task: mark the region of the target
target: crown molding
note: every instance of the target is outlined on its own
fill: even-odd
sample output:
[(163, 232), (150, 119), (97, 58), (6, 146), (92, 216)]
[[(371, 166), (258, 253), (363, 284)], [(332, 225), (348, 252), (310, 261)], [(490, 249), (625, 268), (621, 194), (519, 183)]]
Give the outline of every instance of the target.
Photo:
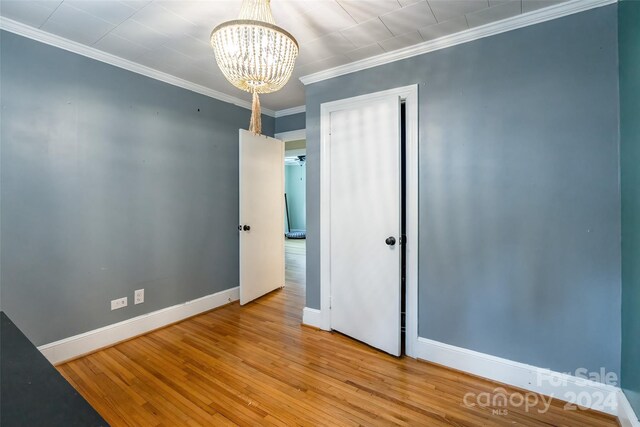
[[(0, 17), (0, 29), (46, 44), (102, 62), (157, 80), (228, 103), (251, 110), (251, 102), (193, 83), (183, 79), (97, 49), (44, 31), (4, 17)], [(262, 113), (275, 118), (276, 111), (262, 107)]]
[(570, 1), (530, 12), (446, 36), (368, 58), (300, 77), (301, 82), (306, 85), (351, 73), (382, 65), (472, 41), (563, 17), (569, 15), (615, 3), (619, 0), (570, 0)]
[(287, 109), (279, 110), (275, 112), (275, 117), (277, 118), (285, 116), (292, 115), (300, 113), (304, 113), (306, 110), (306, 106), (304, 105), (300, 105), (302, 106), (292, 107)]

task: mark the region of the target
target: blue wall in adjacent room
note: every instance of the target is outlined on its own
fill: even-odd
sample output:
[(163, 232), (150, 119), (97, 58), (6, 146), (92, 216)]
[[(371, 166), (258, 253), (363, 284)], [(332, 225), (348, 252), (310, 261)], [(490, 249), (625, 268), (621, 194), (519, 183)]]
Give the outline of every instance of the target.
[(291, 229), (302, 230), (306, 229), (306, 221), (305, 217), (306, 213), (306, 166), (304, 165), (289, 165), (285, 166), (285, 191), (287, 195), (287, 199), (289, 212), (289, 218)]
[[(2, 105), (1, 146), (1, 279), (2, 308), (37, 346), (223, 290), (238, 286), (238, 129), (247, 127), (251, 111), (25, 38), (2, 31), (0, 80)], [(130, 306), (111, 312), (110, 300), (129, 296)], [(133, 290), (145, 288), (145, 304), (132, 305)], [(275, 123), (272, 117), (262, 116), (264, 133), (273, 135)]]
[(321, 103), (412, 84), (419, 84), (419, 229), (419, 335), (437, 341), (562, 372), (572, 372), (579, 367), (597, 371), (600, 367), (619, 373), (621, 337), (620, 218), (620, 193), (618, 185), (618, 84), (617, 5), (611, 5), (319, 82), (306, 86), (307, 178), (307, 307), (320, 307), (320, 107)]

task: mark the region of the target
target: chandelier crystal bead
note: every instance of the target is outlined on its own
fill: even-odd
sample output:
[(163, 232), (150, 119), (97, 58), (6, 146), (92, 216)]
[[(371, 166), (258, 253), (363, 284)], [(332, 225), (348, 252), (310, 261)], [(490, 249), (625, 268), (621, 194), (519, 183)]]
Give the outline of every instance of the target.
[(291, 76), (299, 50), (297, 42), (291, 34), (276, 25), (271, 12), (270, 0), (243, 0), (239, 17), (238, 19), (225, 22), (217, 26), (212, 32), (210, 40), (215, 53), (216, 61), (223, 74), (231, 84), (240, 89), (252, 93), (253, 97), (250, 131), (259, 134), (261, 130), (259, 94), (270, 93), (281, 89), (287, 82)]

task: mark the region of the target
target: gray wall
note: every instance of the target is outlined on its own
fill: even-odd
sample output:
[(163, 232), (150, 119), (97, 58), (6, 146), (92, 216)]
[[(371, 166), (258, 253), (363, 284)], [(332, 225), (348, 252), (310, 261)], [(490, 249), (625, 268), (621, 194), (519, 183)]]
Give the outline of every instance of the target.
[(415, 83), (419, 83), (419, 161), (420, 173), (419, 228), (419, 335), (445, 343), (559, 371), (572, 371), (581, 366), (593, 370), (603, 367), (620, 372), (620, 194), (618, 186), (618, 96), (616, 4), (317, 83), (306, 87), (307, 141), (307, 306), (320, 308), (319, 239), (320, 103)]
[(638, 78), (640, 72), (640, 2), (626, 0), (619, 3), (619, 46), (620, 80), (620, 130), (621, 142), (620, 153), (622, 208), (622, 354), (621, 371), (622, 386), (636, 413), (640, 415), (640, 119), (640, 82)]
[(305, 112), (279, 117), (275, 119), (275, 132), (278, 133), (291, 131), (296, 130), (305, 129), (305, 118), (306, 120)]
[[(3, 31), (1, 38), (2, 125), (1, 130), (1, 264), (2, 308), (37, 346), (43, 344), (238, 285), (238, 128), (247, 128), (250, 111)], [(128, 295), (130, 306), (110, 312), (110, 300)], [(136, 306), (132, 304), (134, 289), (146, 289), (146, 303)], [(273, 134), (275, 119), (263, 116), (264, 133)]]

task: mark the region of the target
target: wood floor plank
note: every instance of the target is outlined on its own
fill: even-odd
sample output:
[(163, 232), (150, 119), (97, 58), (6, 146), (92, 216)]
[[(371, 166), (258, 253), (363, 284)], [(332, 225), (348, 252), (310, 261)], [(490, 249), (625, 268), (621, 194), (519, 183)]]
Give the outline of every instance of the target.
[[(547, 413), (539, 413), (535, 407), (528, 411), (523, 407), (471, 407), (463, 404), (466, 393), (492, 392), (499, 386), (508, 394), (527, 392), (440, 366), (403, 357), (395, 358), (337, 333), (321, 331), (301, 325), (301, 312), (304, 305), (305, 240), (291, 240), (286, 242), (287, 286), (247, 305), (231, 304), (59, 366), (60, 372), (112, 426), (319, 426), (397, 425), (417, 426), (618, 426), (614, 417), (591, 411), (565, 411), (563, 402), (553, 401)], [(502, 415), (494, 414), (493, 409), (507, 409)]]

